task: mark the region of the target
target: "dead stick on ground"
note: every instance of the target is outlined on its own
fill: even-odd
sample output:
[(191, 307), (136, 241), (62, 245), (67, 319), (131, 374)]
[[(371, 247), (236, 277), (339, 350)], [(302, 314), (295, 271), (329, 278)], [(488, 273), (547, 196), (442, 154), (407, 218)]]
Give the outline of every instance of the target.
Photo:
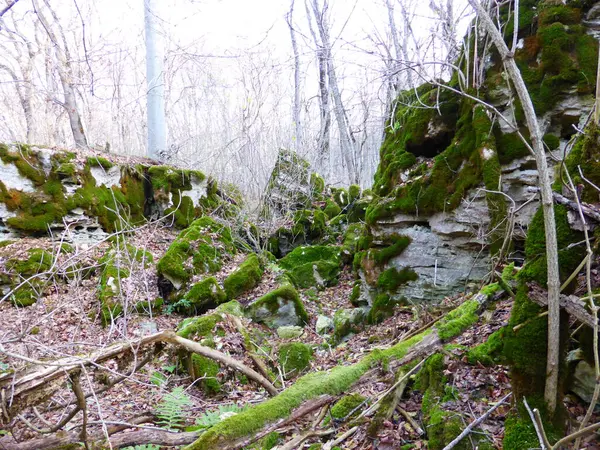
[(220, 362), (235, 369), (263, 386), (270, 394), (274, 396), (278, 394), (277, 389), (272, 385), (270, 381), (252, 369), (246, 366), (238, 361), (223, 353), (215, 350), (209, 347), (203, 346), (194, 341), (183, 338), (179, 336), (172, 331), (165, 331), (161, 340), (184, 348), (190, 351)]
[(335, 429), (331, 428), (326, 430), (308, 430), (302, 433), (291, 440), (279, 448), (279, 450), (295, 450), (299, 448), (303, 442), (310, 438), (315, 437), (321, 437), (329, 435), (335, 432)]
[(445, 446), (443, 450), (449, 450), (456, 446), (461, 440), (472, 432), (474, 428), (483, 422), (500, 406), (513, 394), (509, 393), (504, 397), (485, 413), (480, 417), (467, 426), (459, 435), (446, 446)]

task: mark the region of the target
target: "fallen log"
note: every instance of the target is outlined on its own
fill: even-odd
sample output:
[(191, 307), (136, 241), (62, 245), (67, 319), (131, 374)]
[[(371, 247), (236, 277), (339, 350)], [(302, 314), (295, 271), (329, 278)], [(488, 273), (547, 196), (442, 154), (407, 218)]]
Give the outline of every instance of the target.
[[(140, 420), (132, 420), (131, 427), (121, 426), (112, 426), (107, 428), (107, 433), (109, 436), (109, 440), (106, 439), (106, 434), (99, 432), (87, 437), (87, 442), (92, 443), (97, 443), (99, 448), (104, 448), (103, 445), (108, 447), (108, 440), (112, 448), (119, 448), (139, 445), (150, 444), (165, 446), (178, 446), (190, 444), (197, 439), (201, 432), (183, 432), (179, 433), (166, 430), (144, 428), (143, 430), (122, 432), (139, 424)], [(0, 450), (42, 450), (66, 448), (70, 445), (82, 443), (80, 433), (71, 432), (67, 433), (62, 432), (44, 438), (34, 439), (19, 443), (6, 441), (6, 439), (0, 440)]]
[(52, 361), (40, 361), (20, 356), (5, 350), (0, 344), (0, 354), (22, 359), (32, 363), (27, 369), (13, 373), (6, 373), (0, 376), (0, 405), (2, 414), (0, 424), (7, 423), (19, 413), (29, 407), (37, 405), (49, 399), (63, 384), (67, 378), (86, 367), (98, 368), (103, 362), (128, 353), (139, 352), (151, 345), (159, 343), (169, 343), (220, 362), (240, 372), (261, 385), (272, 395), (276, 395), (278, 391), (267, 379), (252, 369), (223, 353), (188, 339), (182, 338), (169, 329), (134, 341), (117, 343), (87, 355), (71, 356)]
[[(594, 324), (594, 318), (592, 314), (587, 311), (584, 304), (579, 297), (572, 295), (560, 295), (560, 305), (562, 309), (582, 323), (593, 328)], [(547, 291), (538, 284), (533, 282), (527, 284), (529, 288), (528, 296), (530, 300), (538, 304), (538, 305), (547, 307), (548, 301), (548, 296)]]
[(206, 431), (196, 441), (185, 448), (187, 450), (232, 450), (242, 448), (250, 436), (255, 435), (267, 427), (276, 428), (273, 424), (282, 423), (285, 418), (291, 415), (306, 402), (323, 395), (337, 396), (346, 392), (353, 386), (360, 382), (372, 382), (372, 369), (384, 361), (391, 367), (406, 364), (418, 357), (427, 357), (440, 349), (443, 343), (453, 339), (461, 334), (477, 321), (481, 312), (489, 297), (482, 294), (478, 294), (471, 299), (466, 301), (430, 328), (389, 348), (373, 350), (356, 363), (346, 366), (338, 366), (326, 371), (315, 372), (307, 374), (276, 396), (226, 419)]

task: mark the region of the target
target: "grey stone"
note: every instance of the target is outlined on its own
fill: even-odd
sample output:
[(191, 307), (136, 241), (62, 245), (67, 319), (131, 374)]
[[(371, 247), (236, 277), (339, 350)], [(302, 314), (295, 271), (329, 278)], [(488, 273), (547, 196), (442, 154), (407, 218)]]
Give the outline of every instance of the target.
[(96, 167), (91, 167), (90, 170), (93, 177), (96, 181), (96, 185), (99, 186), (103, 185), (109, 188), (113, 186), (117, 186), (120, 187), (121, 171), (120, 166), (113, 166), (107, 170), (102, 167)]
[(333, 328), (334, 324), (333, 320), (329, 317), (323, 315), (319, 315), (317, 318), (316, 325), (315, 329), (316, 333), (320, 335), (329, 333)]
[(292, 326), (282, 326), (277, 329), (277, 333), (280, 338), (285, 339), (291, 339), (299, 337), (303, 334), (304, 331), (302, 327), (298, 326)]

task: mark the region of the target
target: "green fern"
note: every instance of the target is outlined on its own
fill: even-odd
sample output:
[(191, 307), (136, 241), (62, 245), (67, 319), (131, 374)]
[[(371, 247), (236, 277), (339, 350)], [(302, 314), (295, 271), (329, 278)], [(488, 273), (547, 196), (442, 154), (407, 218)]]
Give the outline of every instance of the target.
[(144, 445), (139, 445), (126, 447), (121, 450), (160, 450), (160, 446), (159, 445), (151, 444), (146, 444)]
[(156, 413), (159, 419), (158, 424), (164, 428), (171, 430), (180, 429), (185, 419), (185, 407), (190, 405), (191, 401), (182, 387), (176, 387), (170, 392), (164, 395), (161, 401), (156, 408)]
[(233, 413), (236, 414), (241, 412), (246, 408), (242, 408), (234, 404), (228, 405), (221, 406), (216, 410), (212, 411), (208, 411), (203, 414), (197, 419), (194, 427), (191, 427), (195, 430), (204, 429), (209, 428), (217, 424), (223, 420), (226, 416)]

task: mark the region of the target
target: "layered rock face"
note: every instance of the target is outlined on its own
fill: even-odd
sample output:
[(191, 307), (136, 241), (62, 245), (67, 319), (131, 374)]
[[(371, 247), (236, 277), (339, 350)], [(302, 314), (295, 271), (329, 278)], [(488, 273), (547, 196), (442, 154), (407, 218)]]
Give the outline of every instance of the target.
[(167, 216), (178, 226), (186, 227), (197, 217), (224, 203), (218, 196), (216, 183), (198, 171), (183, 170), (165, 166), (153, 165), (149, 162), (117, 165), (100, 156), (78, 154), (22, 145), (3, 145), (0, 149), (0, 239), (10, 239), (25, 234), (45, 234), (49, 232), (70, 242), (96, 242), (105, 238), (107, 234), (131, 226), (143, 223), (149, 219)]
[[(381, 149), (381, 161), (375, 176), (373, 192), (376, 196), (366, 213), (367, 230), (363, 237), (367, 243), (355, 261), (360, 277), (360, 299), (371, 304), (384, 294), (392, 299), (414, 301), (436, 301), (482, 280), (490, 272), (490, 257), (499, 251), (509, 219), (514, 215), (514, 231), (509, 249), (509, 258), (520, 264), (523, 258), (522, 250), (527, 227), (539, 206), (537, 195), (537, 172), (534, 161), (518, 133), (528, 138), (522, 109), (517, 97), (503, 75), (502, 64), (494, 50), (487, 53), (484, 75), (478, 85), (455, 74), (449, 84), (455, 90), (468, 90), (475, 87), (480, 98), (495, 107), (502, 117), (470, 99), (435, 85), (426, 84), (401, 94)], [(581, 24), (586, 12), (579, 8), (529, 0), (520, 6), (523, 11), (519, 26), (516, 60), (530, 92), (542, 130), (551, 166), (564, 157), (570, 138), (583, 128), (593, 105), (598, 44), (591, 29)], [(388, 274), (412, 270), (417, 276), (390, 285)], [(396, 241), (405, 237), (411, 242), (404, 248), (392, 249)], [(481, 43), (470, 40), (468, 50), (472, 55), (474, 45), (482, 55)], [(504, 35), (512, 37), (512, 23)]]

